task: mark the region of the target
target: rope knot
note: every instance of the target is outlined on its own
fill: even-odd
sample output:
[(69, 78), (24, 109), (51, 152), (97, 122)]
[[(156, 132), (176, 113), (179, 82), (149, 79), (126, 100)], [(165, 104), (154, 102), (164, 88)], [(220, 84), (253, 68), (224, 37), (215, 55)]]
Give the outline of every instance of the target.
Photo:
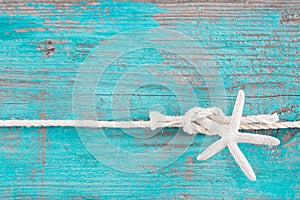
[[(171, 127), (182, 127), (184, 132), (191, 134), (195, 134), (200, 133), (210, 135), (219, 134), (216, 132), (216, 126), (220, 125), (229, 124), (231, 117), (225, 115), (220, 108), (214, 107), (210, 108), (206, 108), (194, 107), (189, 110), (182, 116), (166, 116), (156, 111), (150, 112), (150, 124), (151, 130), (155, 130), (156, 128)], [(249, 126), (254, 127), (262, 123), (265, 125), (272, 124), (278, 121), (278, 117), (276, 113), (272, 115), (264, 115), (250, 116), (242, 117), (240, 124)]]
[(184, 116), (182, 118), (182, 123), (183, 129), (186, 133), (193, 134), (202, 133), (209, 134), (210, 122), (210, 120), (207, 120), (212, 116), (216, 116), (223, 117), (224, 115), (221, 109), (213, 107), (214, 108), (206, 108), (194, 107), (186, 112)]
[(207, 110), (208, 109), (203, 109), (198, 107), (194, 107), (186, 112), (185, 114), (182, 118), (183, 131), (190, 134), (195, 134), (201, 132), (206, 132), (205, 128), (201, 126), (200, 120), (206, 117), (212, 113)]
[(213, 107), (214, 108), (206, 108), (194, 107), (189, 110), (182, 116), (166, 116), (156, 111), (151, 112), (150, 115), (150, 124), (151, 130), (154, 130), (159, 127), (165, 127), (172, 126), (183, 127), (183, 131), (190, 134), (195, 134), (200, 133), (209, 134), (210, 120), (207, 119), (212, 116), (216, 116), (223, 117), (224, 115), (221, 109)]

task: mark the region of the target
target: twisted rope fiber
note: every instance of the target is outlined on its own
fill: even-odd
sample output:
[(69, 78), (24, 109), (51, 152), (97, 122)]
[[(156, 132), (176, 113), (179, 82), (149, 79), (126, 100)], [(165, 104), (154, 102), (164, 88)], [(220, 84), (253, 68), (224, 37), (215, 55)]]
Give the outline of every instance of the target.
[[(151, 128), (151, 121), (104, 121), (82, 120), (0, 120), (0, 127), (75, 127), (98, 128)], [(286, 122), (279, 122), (271, 124), (241, 124), (240, 129), (245, 130), (250, 130), (271, 129), (294, 128), (300, 128), (300, 121), (288, 121)], [(170, 127), (183, 127), (183, 124), (170, 124), (166, 123), (166, 125), (162, 124), (157, 128)]]
[[(190, 134), (202, 133), (209, 134), (209, 127), (212, 121), (216, 122), (219, 124), (228, 124), (231, 118), (232, 117), (225, 116), (223, 112), (218, 108), (204, 108), (194, 107), (188, 111), (184, 116), (167, 116), (155, 111), (150, 113), (150, 121), (107, 121), (85, 120), (0, 120), (0, 127), (75, 127), (98, 128), (150, 128), (153, 130), (157, 128), (172, 127), (182, 127), (184, 131)], [(241, 122), (240, 129), (247, 130), (273, 129), (290, 128), (300, 128), (300, 121), (293, 121), (278, 122), (278, 117), (276, 113), (272, 115), (260, 115), (243, 117)]]

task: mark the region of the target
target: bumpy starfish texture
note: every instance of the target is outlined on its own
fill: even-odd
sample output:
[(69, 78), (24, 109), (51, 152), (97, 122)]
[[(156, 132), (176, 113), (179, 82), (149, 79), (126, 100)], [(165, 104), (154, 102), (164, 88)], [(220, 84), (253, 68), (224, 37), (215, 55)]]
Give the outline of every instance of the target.
[(229, 125), (222, 125), (212, 121), (211, 123), (210, 131), (221, 136), (221, 139), (217, 141), (211, 145), (203, 152), (197, 156), (197, 160), (206, 160), (225, 148), (227, 146), (230, 152), (244, 173), (250, 180), (254, 181), (256, 180), (256, 176), (251, 166), (244, 155), (239, 148), (237, 144), (238, 143), (262, 144), (272, 146), (279, 145), (280, 141), (276, 138), (270, 136), (250, 134), (251, 133), (243, 133), (238, 131), (241, 121), (245, 98), (245, 95), (243, 91), (239, 91), (234, 108), (231, 119)]

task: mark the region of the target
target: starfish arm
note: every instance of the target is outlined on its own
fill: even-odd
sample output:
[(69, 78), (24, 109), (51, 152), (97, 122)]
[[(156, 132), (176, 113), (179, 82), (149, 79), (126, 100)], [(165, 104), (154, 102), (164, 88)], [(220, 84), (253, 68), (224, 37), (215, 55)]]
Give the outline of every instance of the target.
[(244, 133), (238, 133), (236, 136), (235, 141), (238, 142), (244, 143), (257, 144), (261, 145), (276, 146), (280, 144), (280, 140), (277, 139), (277, 138), (270, 136), (254, 134)]
[(244, 91), (240, 90), (237, 97), (234, 108), (230, 122), (229, 127), (232, 131), (237, 132), (239, 128), (242, 117), (242, 115), (245, 99), (245, 95)]
[(237, 162), (244, 173), (250, 180), (254, 181), (256, 180), (256, 176), (251, 166), (244, 155), (241, 151), (236, 143), (229, 143), (228, 145), (229, 149), (235, 160)]
[(212, 144), (203, 152), (199, 155), (197, 156), (197, 160), (206, 160), (214, 155), (225, 148), (226, 146), (226, 141), (225, 143), (224, 139), (221, 139), (217, 141)]

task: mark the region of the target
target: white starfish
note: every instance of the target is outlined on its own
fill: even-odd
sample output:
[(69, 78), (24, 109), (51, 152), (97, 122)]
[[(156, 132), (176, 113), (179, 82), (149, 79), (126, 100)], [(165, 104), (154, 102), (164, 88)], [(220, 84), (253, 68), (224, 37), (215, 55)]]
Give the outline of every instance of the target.
[(227, 146), (230, 152), (244, 173), (250, 180), (255, 181), (256, 179), (255, 173), (254, 173), (252, 168), (248, 162), (246, 158), (239, 148), (237, 144), (238, 143), (262, 144), (272, 146), (280, 144), (280, 141), (276, 138), (269, 136), (238, 132), (239, 128), (242, 117), (242, 113), (245, 99), (245, 94), (241, 89), (238, 94), (232, 115), (231, 121), (230, 121), (229, 125), (221, 125), (217, 123), (212, 121), (211, 127), (210, 131), (217, 134), (221, 136), (221, 139), (217, 141), (211, 145), (203, 152), (197, 156), (197, 160), (206, 160), (214, 155), (223, 149)]

